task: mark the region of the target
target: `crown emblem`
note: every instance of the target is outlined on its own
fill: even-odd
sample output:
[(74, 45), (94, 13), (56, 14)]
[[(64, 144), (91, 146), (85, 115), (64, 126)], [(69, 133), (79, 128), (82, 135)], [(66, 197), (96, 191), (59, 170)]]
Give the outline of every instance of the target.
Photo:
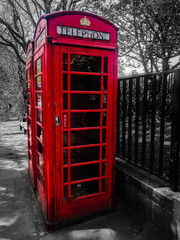
[(89, 27), (91, 23), (86, 17), (86, 16), (80, 20), (80, 24), (83, 26)]

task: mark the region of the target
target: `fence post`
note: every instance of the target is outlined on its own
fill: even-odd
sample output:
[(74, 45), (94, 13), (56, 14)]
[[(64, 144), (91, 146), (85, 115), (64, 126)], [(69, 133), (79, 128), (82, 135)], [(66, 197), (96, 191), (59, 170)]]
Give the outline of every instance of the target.
[(180, 175), (179, 168), (180, 164), (179, 163), (180, 157), (179, 153), (180, 147), (180, 70), (176, 70), (174, 74), (174, 81), (173, 100), (173, 110), (172, 131), (172, 145), (171, 156), (170, 169), (171, 174), (170, 175), (171, 189), (174, 191), (178, 191), (179, 179)]

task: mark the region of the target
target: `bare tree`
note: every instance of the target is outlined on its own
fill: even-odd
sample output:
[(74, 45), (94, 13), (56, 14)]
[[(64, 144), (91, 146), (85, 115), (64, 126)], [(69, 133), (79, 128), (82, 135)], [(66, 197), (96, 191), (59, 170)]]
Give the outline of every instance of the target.
[[(37, 21), (41, 14), (64, 10), (74, 10), (77, 4), (83, 0), (19, 0), (0, 0), (0, 45), (1, 49), (5, 49), (6, 51), (1, 52), (1, 63), (3, 57), (8, 67), (10, 59), (13, 59), (14, 64), (17, 68), (12, 68), (14, 72), (14, 76), (16, 76), (18, 80), (19, 84), (19, 92), (21, 96), (19, 102), (21, 102), (21, 108), (24, 109), (26, 97), (25, 84), (25, 67), (26, 45), (28, 40), (32, 38)], [(5, 85), (1, 85), (3, 92), (3, 96), (5, 97), (4, 93), (6, 92)], [(0, 70), (4, 73), (6, 72), (3, 67), (0, 66)], [(6, 53), (12, 58), (6, 58)], [(18, 83), (12, 78), (15, 84), (14, 87)], [(11, 97), (12, 93), (9, 89), (9, 94)], [(9, 82), (11, 82), (10, 75), (9, 77)], [(0, 105), (3, 105), (1, 100)]]
[(0, 44), (1, 44), (10, 48), (13, 50), (20, 62), (25, 63), (25, 53), (27, 40), (33, 36), (34, 29), (37, 21), (41, 13), (48, 13), (56, 11), (65, 10), (70, 10), (74, 9), (76, 4), (83, 0), (62, 0), (60, 1), (52, 0), (0, 0), (1, 7), (0, 10)]

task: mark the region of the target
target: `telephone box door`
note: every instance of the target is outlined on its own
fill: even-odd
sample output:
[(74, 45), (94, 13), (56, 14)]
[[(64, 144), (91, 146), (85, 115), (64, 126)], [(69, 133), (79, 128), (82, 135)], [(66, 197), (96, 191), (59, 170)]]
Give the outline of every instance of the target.
[(55, 45), (55, 72), (56, 130), (56, 158), (57, 180), (56, 216), (57, 220), (68, 219), (112, 208), (113, 171), (112, 165), (113, 160), (112, 151), (112, 115), (113, 108), (112, 104), (113, 92), (113, 69), (114, 51), (76, 47), (61, 46)]

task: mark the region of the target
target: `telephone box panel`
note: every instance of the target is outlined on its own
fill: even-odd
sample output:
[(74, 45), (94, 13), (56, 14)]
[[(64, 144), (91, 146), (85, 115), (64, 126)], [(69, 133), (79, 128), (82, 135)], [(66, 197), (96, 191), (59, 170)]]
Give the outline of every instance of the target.
[(57, 173), (57, 220), (69, 219), (84, 215), (90, 214), (97, 211), (110, 209), (112, 206), (113, 185), (112, 144), (112, 127), (113, 87), (113, 68), (114, 52), (106, 50), (92, 49), (79, 47), (61, 46), (55, 45), (55, 58), (59, 65), (59, 70), (55, 80), (59, 82), (59, 89), (63, 89), (56, 95), (56, 100), (58, 107), (55, 115), (61, 119), (61, 124), (56, 129), (56, 153), (60, 156), (57, 160), (57, 165), (61, 167)]
[(33, 92), (34, 104), (33, 110), (34, 120), (34, 133), (36, 168), (37, 194), (46, 222), (51, 225), (59, 223), (69, 222), (74, 219), (93, 215), (96, 213), (110, 210), (114, 205), (114, 182), (115, 160), (116, 103), (117, 57), (117, 47), (116, 43), (117, 29), (112, 23), (96, 15), (90, 13), (73, 11), (59, 12), (41, 16), (37, 24), (34, 36), (34, 58), (33, 62), (34, 72), (34, 88)]
[(36, 185), (36, 166), (34, 153), (35, 149), (34, 140), (33, 142), (34, 136), (34, 127), (33, 102), (33, 41), (29, 41), (27, 46), (26, 65), (26, 81), (27, 101), (27, 132), (28, 144), (27, 142), (28, 150), (28, 158), (29, 170), (29, 174), (33, 188), (34, 187), (35, 189)]

